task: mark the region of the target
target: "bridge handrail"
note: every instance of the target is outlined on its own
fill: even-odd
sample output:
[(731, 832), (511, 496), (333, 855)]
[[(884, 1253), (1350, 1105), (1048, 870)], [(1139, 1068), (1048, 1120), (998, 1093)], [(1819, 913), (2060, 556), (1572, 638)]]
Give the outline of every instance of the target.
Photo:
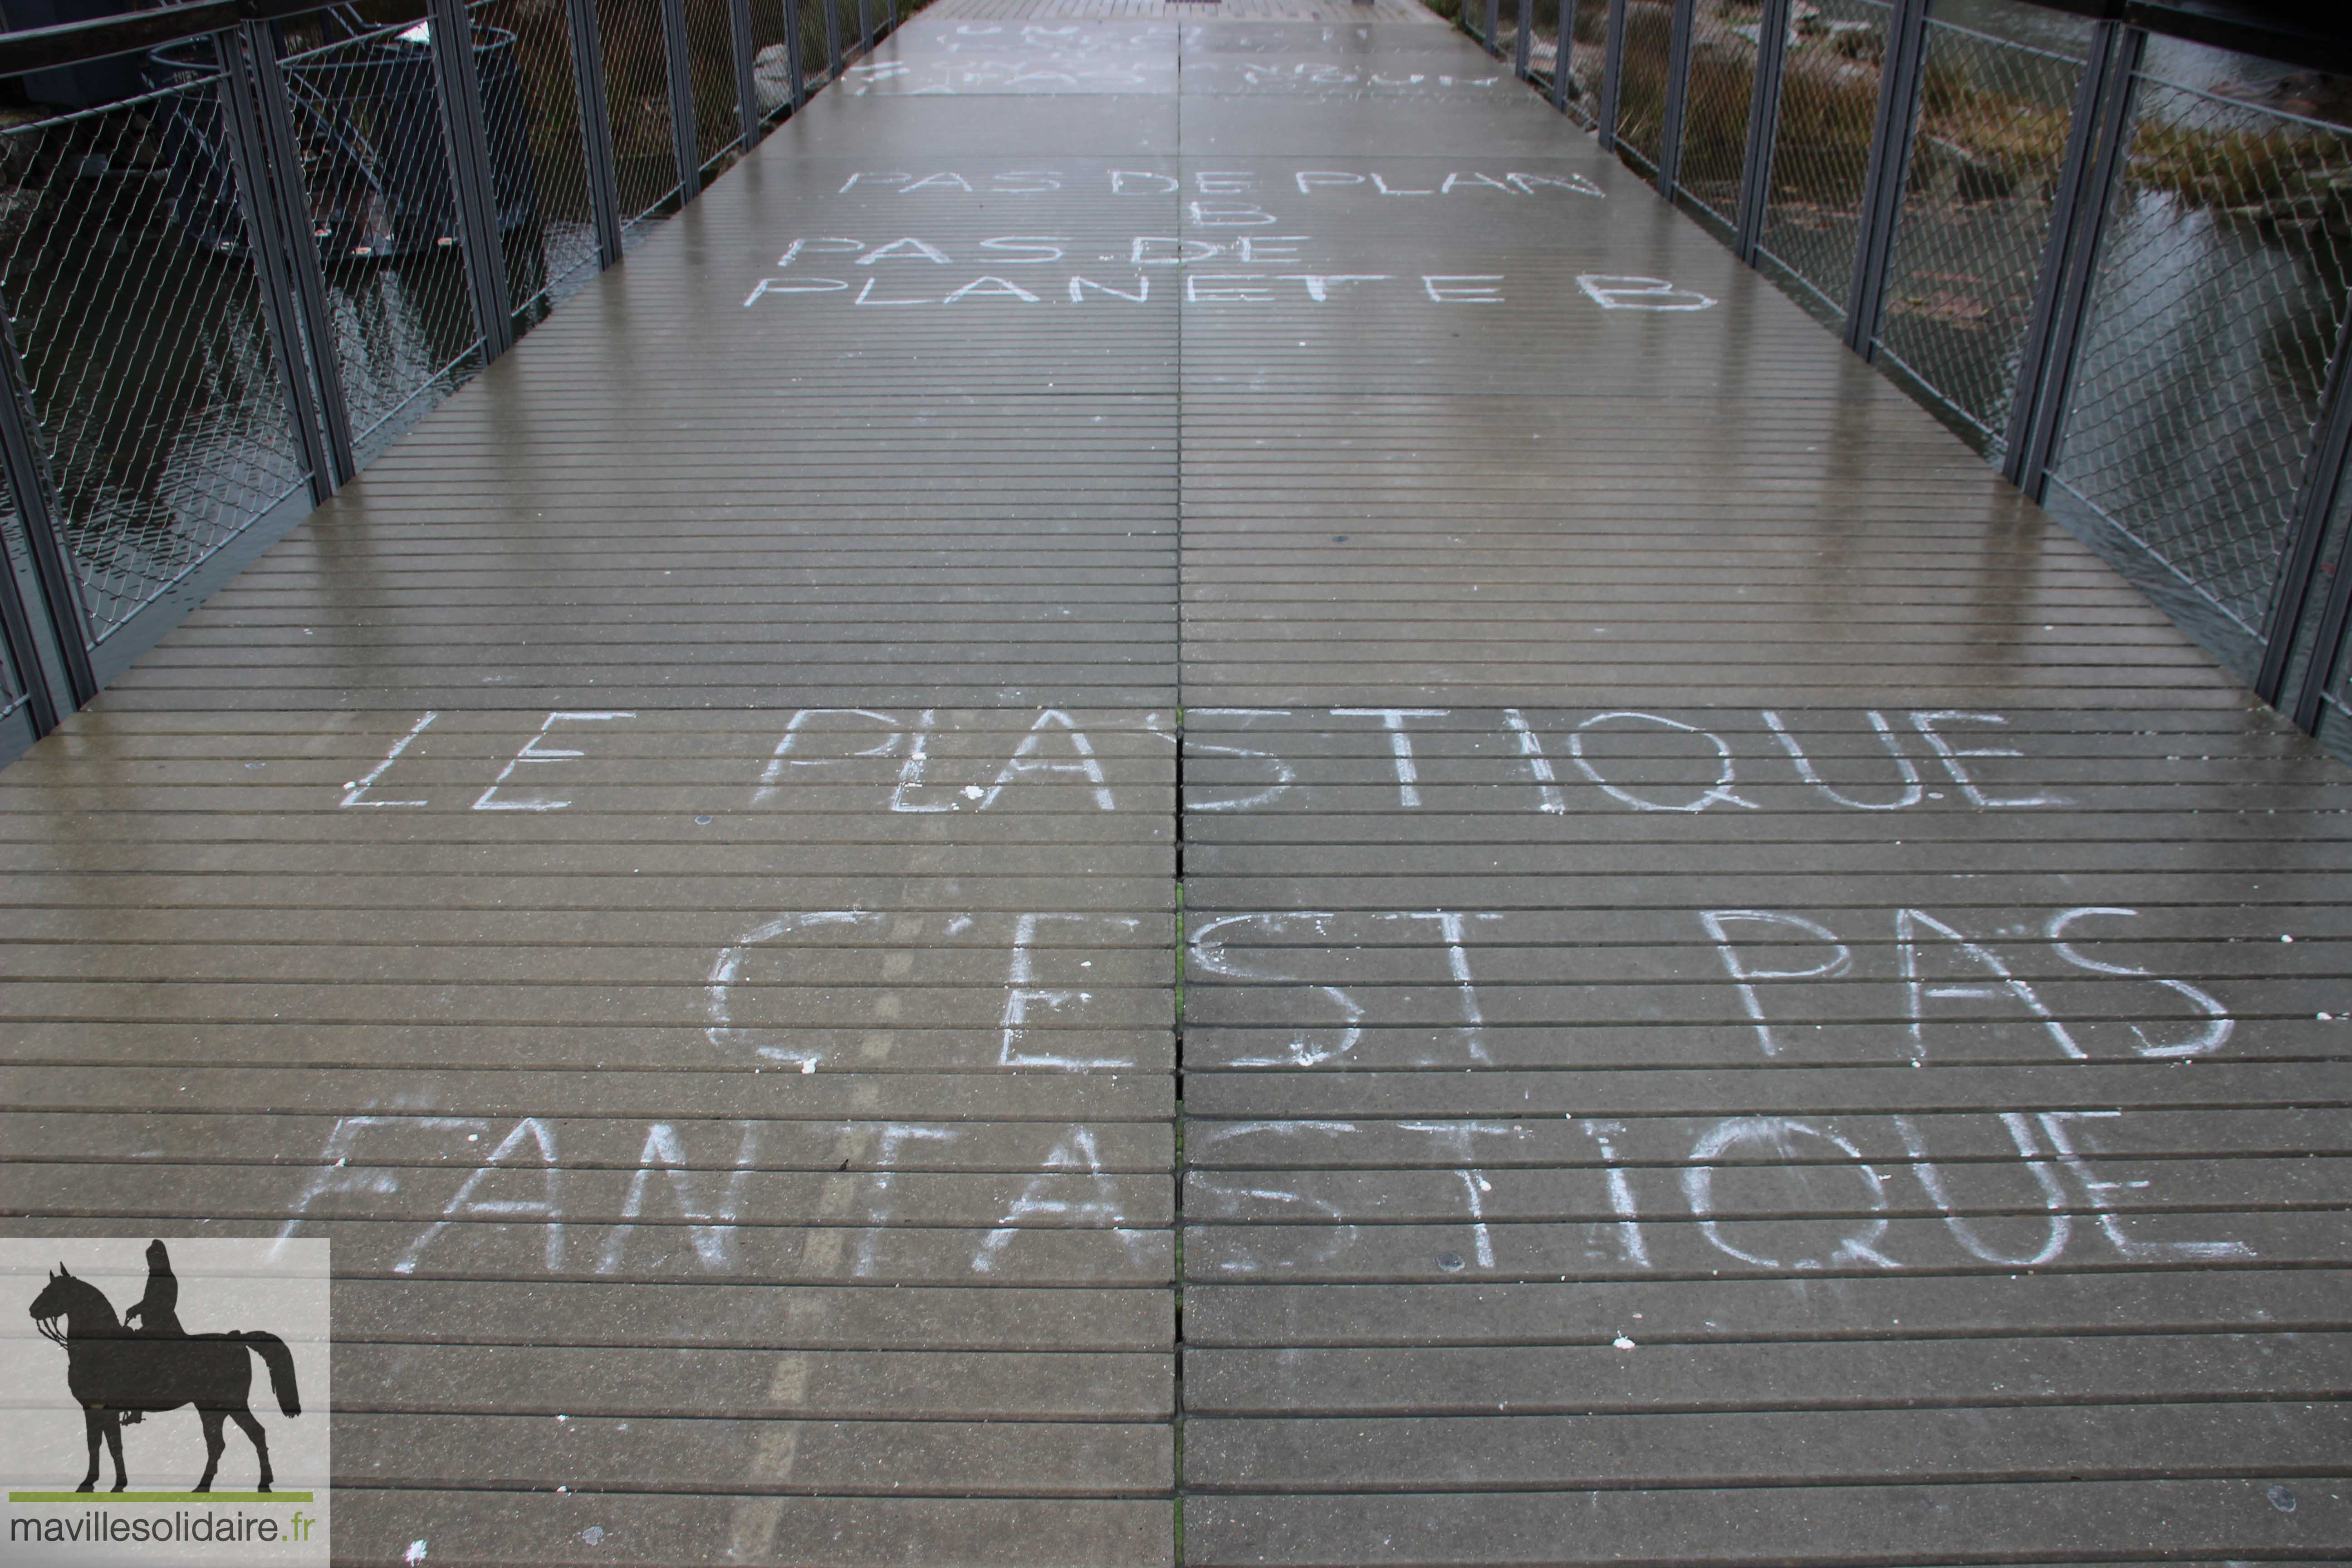
[(1874, 363), (2102, 553), (2262, 697), (2351, 757), (2352, 482), (2352, 29), (2312, 27), (2293, 5), (2193, 0), (1559, 0), (1548, 68), (1536, 0), (1490, 0), (1460, 24), (1633, 168)]
[(214, 586), (351, 479), (397, 433), (515, 341), (895, 26), (907, 0), (565, 0), (556, 7), (499, 0), (413, 0), (388, 24), (338, 0), (202, 0), (0, 37), (0, 71), (56, 112), (0, 111), (0, 524), (16, 570), (0, 574), (0, 760), (80, 705)]

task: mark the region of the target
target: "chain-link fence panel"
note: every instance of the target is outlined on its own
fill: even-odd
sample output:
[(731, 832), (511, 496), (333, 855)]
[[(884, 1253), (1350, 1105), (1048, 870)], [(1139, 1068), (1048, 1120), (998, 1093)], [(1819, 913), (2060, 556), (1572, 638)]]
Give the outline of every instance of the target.
[(791, 58), (786, 25), (794, 0), (751, 0), (749, 6), (754, 58), (753, 71), (756, 103), (763, 124), (789, 111), (793, 89)]
[[(1553, 56), (1548, 62), (1543, 59), (1540, 43), (1537, 50), (1538, 64), (1552, 76), (1554, 93), (1572, 119), (1588, 129), (1596, 125), (1607, 51), (1608, 0), (1573, 0), (1565, 37), (1555, 39)], [(1566, 82), (1559, 82), (1556, 74), (1565, 69)]]
[[(486, 363), (468, 290), (427, 22), (411, 19), (369, 28), (291, 52), (280, 62), (301, 152), (310, 223), (325, 282), (333, 360), (350, 413), (354, 453), (362, 467)], [(509, 154), (500, 171), (501, 228), (526, 222), (530, 209), (527, 160)], [(509, 38), (501, 51), (505, 75), (514, 71)], [(330, 13), (318, 19), (330, 34), (343, 31)]]
[(1485, 24), (1485, 0), (1424, 0), (1433, 13), (1475, 40), (1479, 39)]
[(1795, 33), (1785, 61), (1769, 195), (1759, 252), (1776, 275), (1794, 284), (1799, 300), (1828, 321), (1842, 321), (1856, 260), (1862, 220), (1861, 209), (1892, 7), (1874, 0), (1807, 0), (1797, 7)]
[(0, 284), (24, 363), (35, 438), (46, 455), (55, 515), (81, 587), (89, 644), (100, 642), (310, 478), (288, 414), (285, 387), (247, 250), (247, 236), (208, 45), (141, 62), (157, 89), (110, 108), (16, 122), (0, 132)]
[(544, 0), (477, 0), (468, 7), (476, 32), (476, 55), (499, 205), (504, 258), (518, 329), (535, 322), (596, 276), (598, 258), (587, 163), (566, 11)]
[(1899, 368), (1918, 394), (1981, 453), (1997, 457), (2003, 446), (2078, 89), (2095, 33), (2093, 23), (2011, 0), (1968, 0), (1964, 12), (1990, 31), (1944, 20), (1940, 5), (1927, 21), (1923, 91), (1874, 356)]
[(1736, 221), (1762, 24), (1761, 0), (1700, 0), (1695, 14), (1677, 184), (1685, 196), (1726, 229)]
[(801, 17), (801, 66), (807, 72), (809, 88), (814, 90), (820, 83), (830, 80), (840, 64), (840, 52), (834, 28), (827, 20), (835, 9), (829, 0), (799, 0)]
[(1616, 95), (1616, 136), (1620, 155), (1645, 173), (1655, 174), (1661, 152), (1673, 31), (1673, 6), (1659, 0), (1628, 0), (1623, 11), (1625, 34)]
[[(2250, 674), (2277, 584), (2332, 352), (2346, 326), (2352, 259), (2352, 128), (2142, 72), (2135, 84), (2126, 166), (2109, 207), (2053, 480), (2113, 524), (2126, 573), (2187, 595), (2184, 624), (2242, 677)], [(2252, 60), (2233, 60), (2208, 74), (2215, 81), (2265, 79)]]
[(1530, 40), (1528, 64), (1528, 79), (1541, 85), (1547, 92), (1553, 91), (1554, 78), (1559, 63), (1563, 10), (1572, 10), (1572, 0), (1527, 0), (1529, 15)]
[(688, 45), (689, 77), (696, 114), (698, 153), (704, 174), (713, 174), (742, 141), (730, 14), (727, 0), (683, 0)]
[(681, 175), (673, 142), (666, 47), (660, 7), (651, 0), (595, 0), (614, 159), (618, 206), (623, 217), (625, 245), (644, 237), (646, 220), (657, 216), (681, 190)]

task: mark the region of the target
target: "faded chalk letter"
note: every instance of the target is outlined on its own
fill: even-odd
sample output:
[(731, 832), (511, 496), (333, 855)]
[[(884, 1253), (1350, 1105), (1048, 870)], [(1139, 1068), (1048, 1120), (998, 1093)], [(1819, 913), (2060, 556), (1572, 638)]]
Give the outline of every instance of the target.
[(744, 307), (749, 308), (769, 294), (784, 295), (829, 292), (846, 289), (849, 286), (848, 281), (806, 276), (791, 279), (762, 279), (744, 300)]
[(1426, 295), (1433, 302), (1482, 305), (1505, 303), (1498, 290), (1504, 275), (1423, 275), (1422, 279)]
[[(1866, 1263), (1889, 1269), (1901, 1267), (1874, 1246), (1889, 1226), (1883, 1213), (1889, 1205), (1883, 1179), (1846, 1138), (1805, 1122), (1780, 1116), (1727, 1118), (1712, 1128), (1694, 1147), (1682, 1178), (1688, 1206), (1706, 1240), (1728, 1256), (1768, 1268), (1817, 1269), (1830, 1263)], [(1800, 1162), (1794, 1141), (1800, 1136), (1825, 1142), (1846, 1156), (1862, 1180), (1872, 1214), (1860, 1227), (1842, 1238), (1827, 1257), (1805, 1257), (1783, 1260), (1743, 1249), (1725, 1238), (1714, 1205), (1715, 1163), (1729, 1151), (1739, 1150), (1769, 1154), (1785, 1163), (1814, 1165), (1814, 1162)], [(1834, 1163), (1814, 1168), (1840, 1168)]]
[(413, 727), (394, 744), (376, 766), (349, 786), (340, 804), (341, 808), (362, 807), (421, 807), (429, 804), (423, 800), (371, 800), (362, 798), (394, 764), (423, 731), (436, 721), (438, 711), (427, 710)]
[(1381, 719), (1389, 735), (1389, 742), (1399, 789), (1400, 805), (1408, 810), (1421, 807), (1417, 764), (1404, 721), (1409, 718), (1433, 718), (1448, 716), (1446, 710), (1350, 708), (1330, 710), (1334, 717), (1370, 717)]
[(2110, 907), (2084, 907), (2061, 911), (2050, 919), (2045, 930), (2054, 951), (2067, 963), (2095, 973), (2130, 978), (2144, 978), (2177, 993), (2205, 1016), (2208, 1021), (2200, 1033), (2186, 1040), (2160, 1043), (2151, 1038), (2144, 1026), (2134, 1022), (2127, 1026), (2140, 1041), (2137, 1053), (2146, 1058), (2181, 1058), (2205, 1055), (2221, 1047), (2233, 1033), (2234, 1022), (2221, 1002), (2204, 990), (2185, 981), (2156, 975), (2147, 971), (2090, 958), (2077, 952), (2066, 938), (2074, 922), (2092, 917), (2137, 918), (2138, 910)]
[[(1769, 1057), (1779, 1051), (1755, 985), (1759, 981), (1832, 979), (1845, 975), (1852, 968), (1851, 951), (1825, 924), (1796, 915), (1755, 910), (1708, 910), (1698, 914), (1713, 939), (1720, 960), (1738, 990), (1745, 1010), (1754, 1025), (1761, 1049)], [(1783, 928), (1780, 932), (1750, 938), (1750, 943), (1776, 941), (1785, 946), (1790, 931), (1829, 948), (1828, 956), (1810, 967), (1785, 969), (1751, 966), (1727, 928), (1734, 922)]]
[(537, 734), (528, 741), (492, 784), (474, 803), (472, 809), (479, 811), (551, 811), (569, 808), (570, 800), (539, 797), (508, 800), (497, 800), (498, 790), (525, 763), (547, 763), (579, 758), (583, 752), (567, 749), (541, 749), (540, 742), (557, 723), (610, 721), (635, 717), (633, 711), (558, 711), (550, 713)]
[(1656, 311), (1695, 311), (1711, 308), (1717, 300), (1695, 290), (1679, 289), (1668, 280), (1639, 276), (1579, 275), (1577, 282), (1583, 292), (1604, 310), (1629, 310)]
[(1266, 302), (1272, 300), (1273, 292), (1262, 275), (1194, 273), (1186, 276), (1186, 301), (1193, 303), (1225, 302)]
[(1279, 222), (1275, 215), (1255, 205), (1211, 204), (1195, 201), (1186, 205), (1191, 221), (1198, 226), (1211, 227), (1263, 226)]
[(1913, 725), (1936, 752), (1948, 773), (1973, 805), (1986, 808), (2009, 808), (2060, 805), (2067, 803), (2062, 795), (2049, 795), (1997, 798), (1986, 795), (1961, 763), (1962, 759), (2021, 758), (2023, 753), (2012, 748), (1958, 748), (1937, 727), (1951, 722), (2006, 725), (2008, 721), (2004, 715), (1955, 710), (1913, 711), (1909, 716)]

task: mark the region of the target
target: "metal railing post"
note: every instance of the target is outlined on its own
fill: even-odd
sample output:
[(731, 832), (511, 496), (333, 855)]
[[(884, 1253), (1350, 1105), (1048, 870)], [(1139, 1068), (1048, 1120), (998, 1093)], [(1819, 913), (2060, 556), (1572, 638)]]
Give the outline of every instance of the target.
[(798, 114), (805, 106), (807, 92), (804, 50), (801, 26), (801, 0), (769, 0), (782, 6), (791, 108), (792, 113)]
[(2147, 37), (2142, 29), (2126, 25), (2112, 27), (2099, 93), (2094, 146), (2085, 175), (2064, 220), (2067, 227), (2063, 260), (2053, 289), (2053, 313), (2041, 358), (2025, 361), (2021, 372), (2021, 397), (2026, 377), (2032, 377), (2032, 406), (2021, 425), (2023, 435), (2004, 471), (2026, 496), (2038, 502), (2043, 499), (2086, 324), (2099, 250), (2124, 166), (2138, 67)]
[(1845, 310), (1844, 342), (1855, 352), (1867, 357), (1881, 320), (1895, 238), (1908, 173), (1923, 81), (1927, 37), (1927, 0), (1897, 0), (1889, 23), (1878, 105), (1862, 202), (1862, 230)]
[(688, 35), (683, 0), (661, 0), (660, 6), (664, 35), (673, 148), (679, 179), (678, 193), (682, 205), (694, 200), (701, 189), (698, 117), (692, 93)]
[(1773, 162), (1793, 0), (1765, 0), (1759, 19), (1759, 47), (1752, 88), (1741, 181), (1735, 217), (1733, 251), (1745, 265), (1756, 266), (1769, 207)]
[(2091, 53), (2078, 85), (2058, 181), (2052, 198), (2048, 230), (2037, 270), (2035, 294), (2020, 350), (2020, 368), (2005, 432), (2000, 469), (2004, 479), (2024, 489), (2033, 452), (2035, 423), (2046, 389), (2044, 379), (2066, 293), (2067, 269), (2078, 228), (2105, 205), (2107, 188), (2102, 180), (2092, 201), (2092, 184), (2104, 144), (2099, 134), (2107, 116), (2116, 111), (2120, 23), (2104, 20), (2095, 25)]
[(50, 690), (48, 662), (43, 657), (31, 616), (22, 597), (16, 574), (8, 565), (0, 565), (0, 642), (4, 640), (9, 665), (22, 688), (35, 739), (55, 728), (58, 715), (58, 694)]
[[(1514, 65), (1515, 75), (1518, 79), (1527, 80), (1530, 73), (1532, 41), (1532, 0), (1517, 0), (1517, 21)], [(1563, 0), (1563, 4), (1572, 5), (1572, 0)]]
[[(2338, 567), (2314, 639), (2310, 661), (2304, 673), (2290, 716), (2295, 724), (2307, 732), (2315, 732), (2328, 681), (2344, 654), (2347, 621), (2352, 621), (2352, 574)], [(2336, 467), (2327, 479), (2331, 497), (2337, 496), (2349, 480), (2344, 469), (2344, 452), (2336, 453)], [(2324, 524), (2332, 509), (2320, 513)]]
[(281, 40), (275, 24), (246, 23), (242, 27), (247, 63), (253, 73), (271, 182), (270, 194), (279, 215), (286, 265), (314, 374), (319, 424), (333, 467), (330, 483), (334, 489), (351, 481), (358, 473), (352, 426), (327, 301), (324, 274), (309, 219), (308, 195), (302, 185), (300, 151), (279, 56)]
[(1627, 0), (1608, 0), (1601, 102), (1596, 120), (1596, 138), (1602, 152), (1615, 153), (1619, 103), (1624, 56)]
[(459, 244), (486, 361), (496, 359), (512, 346), (514, 337), (495, 188), (478, 71), (474, 55), (471, 18), (465, 0), (431, 0), (430, 32)]
[[(284, 212), (285, 186), (273, 168), (264, 115), (256, 83), (259, 53), (276, 47), (265, 24), (243, 24), (214, 35), (215, 54), (220, 71), (217, 100), (259, 300), (278, 364), (291, 429), (308, 471), (313, 501), (322, 503), (336, 489), (351, 452), (347, 443), (338, 454), (322, 426), (304, 342), (299, 291), (289, 276), (295, 246), (310, 247), (306, 199), (299, 219)], [(319, 344), (320, 382), (332, 380), (336, 373), (331, 354)], [(324, 322), (322, 293), (320, 321)]]
[[(89, 657), (89, 619), (62, 534), (61, 524), (27, 390), (29, 384), (14, 338), (13, 317), (0, 300), (0, 454), (10, 478), (17, 513), (26, 536), (33, 571), (55, 638), (64, 683), (62, 691), (38, 693), (49, 711), (48, 726), (53, 726), (59, 710), (80, 708), (99, 689)], [(45, 666), (38, 660), (23, 671), (28, 696), (34, 695)]]
[(844, 64), (838, 0), (823, 0), (828, 63), (825, 79), (832, 80), (839, 79)]
[(595, 0), (567, 0), (572, 60), (583, 139), (585, 178), (601, 268), (618, 264), (624, 253), (615, 164)]
[(1570, 92), (1574, 87), (1572, 65), (1576, 13), (1580, 0), (1560, 0), (1560, 11), (1550, 100), (1556, 109), (1565, 112), (1570, 100)]
[(1671, 202), (1676, 190), (1687, 100), (1692, 37), (1695, 28), (1696, 0), (1675, 0), (1672, 14), (1665, 92), (1662, 120), (1656, 185), (1661, 195)]
[(729, 15), (732, 52), (734, 60), (741, 149), (747, 154), (759, 142), (761, 119), (758, 103), (755, 78), (754, 46), (749, 0), (729, 0)]
[[(288, 276), (296, 244), (292, 224), (282, 208), (284, 187), (271, 159), (265, 113), (256, 86), (259, 53), (276, 47), (265, 27), (245, 23), (214, 35), (211, 41), (219, 72), (216, 100), (259, 301), (278, 366), (291, 431), (308, 473), (313, 502), (323, 502), (338, 485), (338, 464), (321, 425), (305, 348), (295, 285)], [(305, 221), (300, 242), (308, 246), (310, 236)], [(320, 380), (333, 376), (330, 363)]]
[[(2263, 657), (2253, 685), (2256, 694), (2274, 705), (2278, 702), (2324, 535), (2338, 500), (2348, 454), (2352, 449), (2352, 328), (2349, 324), (2337, 336), (2305, 466), (2289, 515), (2289, 532), (2283, 569), (2263, 624)], [(2326, 662), (2315, 647), (2315, 663)]]

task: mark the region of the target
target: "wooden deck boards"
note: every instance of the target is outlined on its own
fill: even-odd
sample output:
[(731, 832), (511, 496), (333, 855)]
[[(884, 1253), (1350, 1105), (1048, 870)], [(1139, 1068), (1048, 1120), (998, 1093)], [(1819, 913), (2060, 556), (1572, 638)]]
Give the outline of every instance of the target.
[(1402, 1), (942, 0), (408, 437), (0, 781), (0, 1210), (18, 1235), (322, 1235), (336, 1243), (338, 1558), (461, 1563), (1171, 1564), (1204, 1564), (2284, 1563), (2351, 1556), (2349, 780), (1920, 411), (1464, 40)]

